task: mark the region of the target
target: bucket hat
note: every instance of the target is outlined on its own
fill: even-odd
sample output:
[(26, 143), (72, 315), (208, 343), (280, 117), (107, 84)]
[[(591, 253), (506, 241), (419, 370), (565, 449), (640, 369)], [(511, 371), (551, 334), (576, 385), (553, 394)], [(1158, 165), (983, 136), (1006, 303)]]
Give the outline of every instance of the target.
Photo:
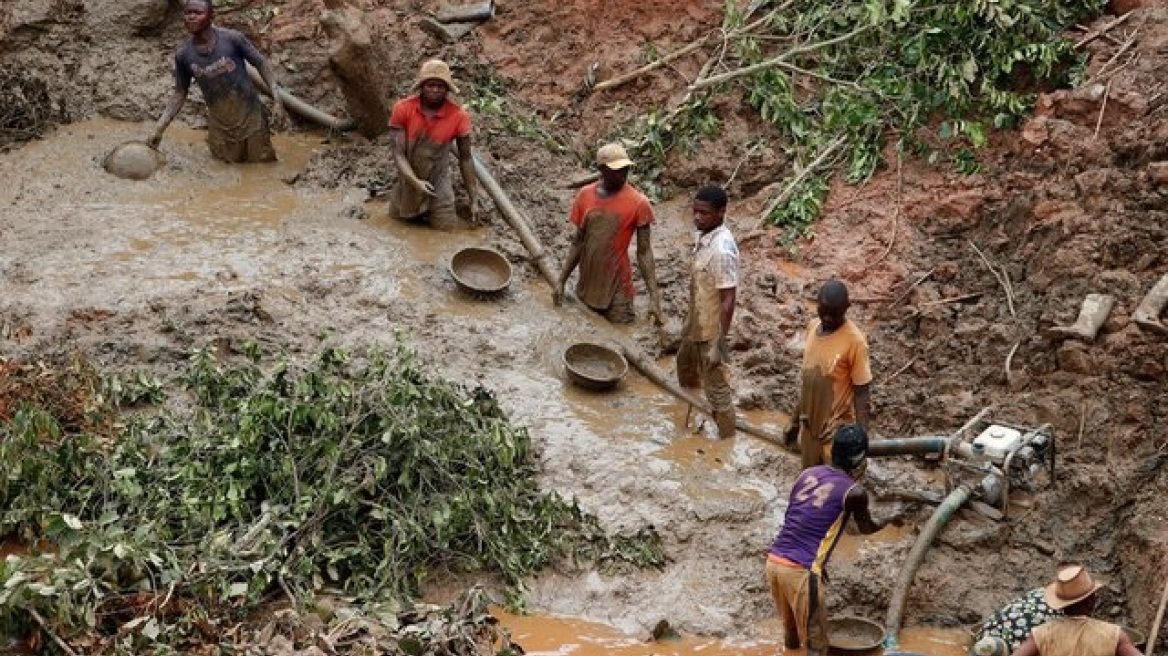
[(444, 61), (437, 59), (433, 59), (425, 62), (421, 65), (415, 84), (415, 88), (420, 87), (426, 80), (439, 80), (445, 83), (451, 92), (458, 93), (459, 89), (454, 82), (450, 67)]
[(609, 143), (599, 148), (596, 155), (596, 164), (614, 170), (624, 169), (632, 165), (632, 161), (629, 157), (625, 148), (620, 143)]
[(1065, 567), (1059, 570), (1056, 580), (1044, 588), (1044, 600), (1053, 610), (1061, 610), (1089, 597), (1102, 587), (1102, 583), (1094, 581), (1085, 567), (1076, 565)]

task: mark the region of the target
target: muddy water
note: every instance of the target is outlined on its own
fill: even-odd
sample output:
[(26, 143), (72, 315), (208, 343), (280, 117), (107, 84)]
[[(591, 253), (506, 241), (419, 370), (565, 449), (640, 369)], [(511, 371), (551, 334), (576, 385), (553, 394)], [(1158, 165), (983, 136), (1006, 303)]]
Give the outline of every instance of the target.
[[(518, 616), (493, 607), (492, 612), (515, 641), (531, 656), (773, 656), (780, 653), (805, 654), (805, 650), (786, 650), (779, 637), (781, 628), (777, 621), (762, 622), (757, 628), (759, 633), (771, 636), (750, 640), (687, 635), (675, 639), (652, 641), (645, 636), (630, 636), (608, 625), (569, 618), (539, 614)], [(968, 656), (968, 637), (963, 630), (909, 627), (901, 632), (901, 650), (934, 656)], [(866, 652), (867, 656), (877, 656), (881, 651)], [(847, 653), (833, 651), (834, 655), (843, 656)]]
[[(449, 259), (463, 246), (490, 246), (502, 226), (448, 233), (385, 219), (383, 206), (365, 202), (364, 193), (300, 188), (285, 183), (320, 144), (312, 135), (279, 136), (275, 144), (282, 161), (271, 165), (229, 166), (210, 161), (200, 132), (173, 126), (162, 146), (169, 164), (148, 181), (121, 181), (100, 170), (100, 159), (118, 142), (141, 137), (152, 126), (97, 120), (66, 126), (44, 140), (0, 158), (0, 232), (3, 236), (0, 270), (5, 290), (0, 309), (29, 317), (35, 339), (43, 335), (103, 354), (160, 353), (164, 357), (223, 335), (246, 337), (259, 334), (312, 353), (326, 331), (332, 343), (360, 348), (391, 343), (398, 332), (443, 376), (493, 389), (506, 411), (534, 435), (543, 487), (573, 499), (613, 530), (653, 525), (661, 533), (673, 560), (665, 570), (614, 574), (549, 571), (532, 583), (529, 604), (548, 612), (606, 622), (628, 635), (641, 635), (663, 617), (693, 634), (750, 635), (755, 623), (769, 617), (764, 590), (743, 591), (759, 584), (761, 555), (781, 522), (787, 490), (798, 468), (793, 459), (750, 437), (714, 440), (713, 426), (631, 370), (615, 390), (597, 394), (567, 382), (561, 355), (574, 342), (616, 345), (646, 326), (616, 327), (573, 304), (554, 309), (546, 284), (515, 256), (516, 279), (503, 295), (486, 301), (460, 293), (450, 276)], [(654, 234), (659, 258), (688, 252), (689, 229), (677, 220)], [(68, 319), (75, 310), (96, 308), (113, 318), (73, 330)], [(754, 414), (747, 418), (778, 432), (786, 417)], [(839, 568), (837, 586), (860, 584), (866, 574)], [(668, 358), (657, 364), (670, 373), (674, 363)], [(174, 329), (189, 341), (171, 342)], [(638, 298), (638, 312), (644, 317), (646, 299)]]

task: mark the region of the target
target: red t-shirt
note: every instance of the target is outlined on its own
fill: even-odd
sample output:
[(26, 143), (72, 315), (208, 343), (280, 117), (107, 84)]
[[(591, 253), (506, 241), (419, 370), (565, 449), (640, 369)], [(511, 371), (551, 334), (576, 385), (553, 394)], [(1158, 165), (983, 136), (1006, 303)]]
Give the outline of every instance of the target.
[(600, 182), (584, 186), (576, 196), (569, 215), (570, 221), (585, 234), (584, 252), (581, 259), (578, 294), (585, 303), (594, 308), (607, 308), (618, 288), (631, 300), (635, 295), (628, 249), (636, 229), (651, 224), (654, 219), (653, 211), (648, 199), (631, 185), (626, 183), (614, 196), (602, 197), (597, 193)]
[(457, 138), (471, 135), (471, 119), (469, 114), (452, 101), (447, 100), (431, 118), (422, 113), (420, 97), (415, 95), (396, 102), (390, 115), (389, 122), (390, 127), (404, 130), (407, 140), (411, 142), (424, 135), (429, 141), (438, 144), (449, 143)]

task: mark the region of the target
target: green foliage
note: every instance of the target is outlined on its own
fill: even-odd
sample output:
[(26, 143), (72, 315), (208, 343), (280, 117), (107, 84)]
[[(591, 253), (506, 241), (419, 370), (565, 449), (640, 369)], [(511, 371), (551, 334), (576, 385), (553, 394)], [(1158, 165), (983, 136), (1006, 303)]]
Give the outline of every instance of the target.
[[(531, 440), (525, 429), (510, 424), (490, 391), (451, 384), (426, 373), (410, 350), (400, 346), (390, 353), (374, 352), (358, 360), (342, 350), (328, 349), (302, 369), (284, 361), (264, 368), (254, 360), (226, 364), (208, 349), (195, 354), (184, 372), (181, 409), (162, 408), (119, 415), (114, 439), (63, 426), (54, 413), (25, 402), (0, 429), (0, 459), (7, 464), (0, 480), (0, 535), (15, 533), (35, 548), (0, 565), (0, 624), (18, 625), (35, 609), (68, 639), (95, 634), (125, 654), (200, 642), (208, 617), (219, 623), (248, 614), (274, 587), (302, 600), (325, 589), (365, 601), (410, 598), (431, 571), (495, 572), (518, 590), (525, 578), (554, 561), (568, 558), (608, 565), (660, 566), (665, 561), (658, 536), (649, 528), (630, 535), (608, 535), (575, 504), (538, 490)], [(106, 384), (88, 369), (76, 370), (77, 389), (121, 389), (113, 396), (94, 391), (88, 398), (113, 413), (114, 399), (159, 400), (162, 392), (147, 376)]]
[(620, 140), (625, 143), (632, 157), (639, 163), (637, 169), (639, 183), (643, 191), (653, 198), (660, 198), (662, 194), (658, 182), (667, 154), (675, 150), (687, 154), (692, 154), (702, 139), (715, 135), (720, 127), (720, 120), (704, 97), (690, 99), (673, 112), (665, 113), (651, 108), (632, 129), (628, 131)]
[[(975, 151), (987, 143), (987, 130), (1012, 127), (1031, 111), (1038, 90), (1072, 85), (1082, 80), (1086, 58), (1059, 34), (1068, 27), (1100, 12), (1106, 0), (955, 0), (875, 0), (849, 1), (793, 0), (762, 4), (750, 17), (741, 14), (746, 2), (728, 0), (724, 28), (730, 31), (766, 16), (764, 24), (729, 41), (722, 52), (712, 55), (724, 62), (723, 72), (789, 55), (778, 65), (723, 83), (744, 89), (746, 101), (778, 132), (792, 161), (803, 167), (843, 136), (846, 146), (821, 163), (818, 173), (842, 172), (850, 183), (864, 183), (880, 165), (885, 139), (895, 138), (903, 149), (916, 140), (941, 154), (929, 159), (950, 161), (963, 172), (977, 171)], [(769, 218), (773, 222), (801, 232), (822, 206), (824, 182), (806, 179)], [(671, 126), (647, 124), (646, 133), (683, 129), (693, 109), (708, 107), (706, 94), (719, 92), (719, 86), (698, 93), (672, 117)], [(661, 166), (667, 148), (647, 150)]]
[[(478, 118), (485, 119), (485, 127), (479, 127), (490, 133), (496, 133), (519, 137), (539, 144), (552, 153), (558, 155), (568, 153), (570, 149), (563, 139), (544, 127), (539, 117), (529, 110), (518, 107), (515, 99), (508, 94), (504, 83), (496, 78), (487, 77), (474, 81), (466, 105)], [(554, 116), (548, 123), (554, 123)]]

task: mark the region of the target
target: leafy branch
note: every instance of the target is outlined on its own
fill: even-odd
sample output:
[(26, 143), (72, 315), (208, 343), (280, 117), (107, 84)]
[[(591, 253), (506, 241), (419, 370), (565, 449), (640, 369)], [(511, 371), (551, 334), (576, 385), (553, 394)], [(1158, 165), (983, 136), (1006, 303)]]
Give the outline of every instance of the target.
[[(774, 173), (793, 177), (768, 204), (766, 221), (788, 228), (787, 239), (804, 233), (822, 206), (829, 178), (839, 172), (852, 184), (864, 183), (883, 162), (884, 141), (895, 134), (898, 152), (914, 152), (933, 162), (948, 162), (967, 174), (978, 169), (975, 151), (988, 142), (987, 131), (1012, 127), (1031, 111), (1038, 91), (1082, 82), (1086, 59), (1061, 33), (1064, 29), (1101, 12), (1106, 0), (1072, 0), (1058, 3), (1041, 0), (956, 0), (873, 0), (851, 1), (787, 0), (758, 20), (751, 15), (773, 3), (756, 1), (744, 8), (729, 0), (723, 18), (721, 42), (708, 36), (674, 54), (704, 53), (707, 58), (699, 76), (687, 86), (683, 100), (663, 115), (669, 120), (644, 128), (672, 133), (674, 143), (691, 143), (708, 136), (687, 125), (687, 112), (708, 110), (717, 94), (740, 93), (765, 123), (772, 125), (795, 170)], [(662, 170), (670, 149), (640, 151)]]

